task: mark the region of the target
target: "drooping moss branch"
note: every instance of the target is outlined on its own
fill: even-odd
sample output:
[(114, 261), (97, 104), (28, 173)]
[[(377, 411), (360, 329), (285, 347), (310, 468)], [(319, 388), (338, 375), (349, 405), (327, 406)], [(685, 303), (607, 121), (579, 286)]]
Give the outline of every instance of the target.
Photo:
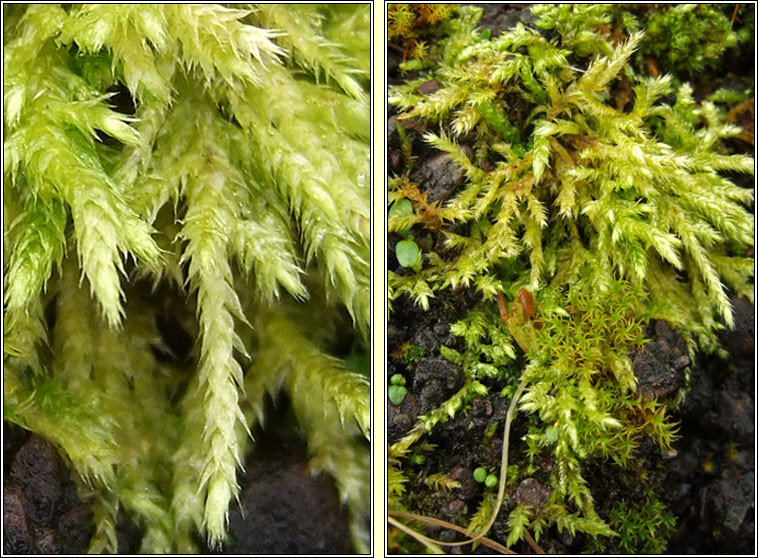
[[(275, 393), (276, 379), (256, 364), (260, 327), (250, 328), (259, 312), (276, 316), (299, 304), (330, 317), (351, 313), (355, 324), (338, 322), (349, 339), (357, 332), (356, 351), (365, 351), (370, 318), (369, 183), (369, 122), (370, 6), (248, 6), (243, 10), (216, 5), (115, 5), (29, 6), (6, 8), (4, 220), (9, 257), (5, 263), (5, 417), (55, 441), (94, 492), (96, 526), (90, 550), (116, 552), (115, 513), (119, 506), (126, 508), (143, 530), (142, 551), (158, 553), (198, 551), (195, 536), (201, 531), (213, 547), (225, 541), (228, 509), (238, 493), (236, 474), (245, 457), (250, 430), (260, 423), (265, 393)], [(327, 473), (351, 479), (339, 489), (348, 497), (356, 546), (366, 548), (362, 525), (369, 506), (367, 448), (351, 440), (353, 430), (327, 427), (313, 408), (304, 414), (300, 426), (307, 437), (311, 427), (322, 433), (321, 447), (342, 448), (339, 461), (353, 464), (348, 475), (340, 467), (322, 466)], [(350, 408), (361, 408), (361, 428), (367, 433), (368, 382), (361, 376), (346, 384), (332, 378), (322, 405), (338, 426)], [(315, 298), (303, 279), (315, 272), (331, 296)], [(334, 343), (313, 342), (307, 349), (329, 362)], [(301, 33), (295, 45), (285, 33), (297, 29)], [(304, 342), (303, 337), (291, 337), (284, 344)]]

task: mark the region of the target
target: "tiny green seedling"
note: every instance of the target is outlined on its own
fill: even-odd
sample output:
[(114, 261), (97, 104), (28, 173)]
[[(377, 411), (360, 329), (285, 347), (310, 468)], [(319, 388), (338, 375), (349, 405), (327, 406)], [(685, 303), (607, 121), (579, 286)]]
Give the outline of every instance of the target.
[[(420, 264), (421, 258), (421, 252), (418, 245), (409, 233), (410, 228), (406, 227), (395, 231), (405, 238), (397, 243), (395, 251), (398, 261), (402, 267), (413, 268)], [(407, 199), (400, 199), (391, 205), (388, 215), (390, 219), (394, 217), (400, 218), (413, 215), (413, 207), (411, 201)]]
[[(396, 201), (391, 206), (388, 215), (388, 219), (395, 217), (401, 218), (413, 215), (413, 207), (410, 200), (405, 198)], [(395, 231), (402, 236), (406, 237), (410, 229), (406, 227)]]
[(545, 433), (546, 438), (548, 442), (555, 442), (558, 440), (559, 434), (558, 429), (554, 426), (550, 426), (546, 428)]
[(397, 373), (393, 375), (390, 379), (390, 383), (393, 385), (398, 386), (403, 386), (406, 384), (406, 380), (402, 374)]
[(394, 405), (400, 405), (403, 401), (408, 390), (404, 386), (400, 385), (391, 385), (388, 389), (388, 397)]
[(396, 246), (396, 256), (401, 266), (408, 268), (416, 267), (421, 262), (421, 252), (419, 246), (412, 239), (408, 238), (398, 242)]
[(487, 472), (485, 468), (481, 467), (477, 467), (474, 471), (473, 475), (476, 482), (482, 483), (486, 480), (487, 476)]
[(492, 488), (498, 485), (499, 479), (497, 475), (493, 474), (489, 474), (486, 478), (484, 482), (485, 486), (489, 488)]

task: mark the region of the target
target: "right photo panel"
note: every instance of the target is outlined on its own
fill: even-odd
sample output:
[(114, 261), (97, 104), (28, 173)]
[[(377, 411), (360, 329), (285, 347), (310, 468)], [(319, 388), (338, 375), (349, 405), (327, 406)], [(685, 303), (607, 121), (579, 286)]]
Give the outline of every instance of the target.
[(385, 9), (387, 202), (386, 446), (386, 554), (755, 554), (754, 121), (755, 5), (735, 4), (386, 4)]

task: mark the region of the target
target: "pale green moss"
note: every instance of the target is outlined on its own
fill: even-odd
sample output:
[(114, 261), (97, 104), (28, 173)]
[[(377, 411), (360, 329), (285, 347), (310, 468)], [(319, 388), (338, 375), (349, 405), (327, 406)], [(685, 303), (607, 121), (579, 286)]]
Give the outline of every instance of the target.
[[(357, 351), (366, 352), (370, 313), (369, 90), (370, 6), (252, 5), (242, 10), (213, 5), (45, 5), (6, 7), (4, 75), (4, 215), (6, 248), (4, 385), (5, 417), (55, 442), (95, 494), (93, 552), (116, 552), (115, 513), (123, 505), (143, 530), (142, 552), (196, 552), (195, 535), (201, 532), (213, 547), (225, 541), (228, 510), (238, 494), (236, 475), (250, 447), (249, 431), (262, 422), (264, 395), (288, 391), (311, 450), (313, 469), (331, 473), (349, 507), (356, 551), (367, 551), (369, 460), (368, 380), (328, 354), (339, 335), (356, 338)], [(331, 334), (311, 339), (305, 325), (289, 320), (277, 354), (266, 354), (268, 329), (289, 314), (292, 305), (337, 325)], [(197, 345), (188, 362), (173, 353), (156, 320), (171, 312)], [(325, 396), (304, 403), (302, 394), (319, 388)]]

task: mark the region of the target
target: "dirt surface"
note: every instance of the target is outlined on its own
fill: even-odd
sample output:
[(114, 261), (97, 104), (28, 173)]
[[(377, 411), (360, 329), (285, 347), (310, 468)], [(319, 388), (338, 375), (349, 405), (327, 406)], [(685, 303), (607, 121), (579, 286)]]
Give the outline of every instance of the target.
[[(245, 465), (245, 472), (240, 474), (240, 507), (233, 504), (230, 513), (230, 538), (220, 554), (296, 555), (301, 554), (352, 554), (347, 509), (341, 505), (333, 480), (325, 474), (312, 475), (309, 470), (305, 444), (297, 438), (262, 434), (256, 437), (257, 445)], [(91, 513), (87, 504), (79, 499), (74, 475), (51, 443), (14, 425), (4, 423), (3, 432), (5, 476), (3, 500), (4, 554), (85, 554), (93, 530)], [(119, 554), (134, 554), (138, 552), (142, 533), (122, 510), (118, 519)], [(201, 552), (208, 554), (211, 549), (204, 548)]]
[(283, 554), (288, 555), (311, 554), (352, 554), (347, 509), (341, 506), (334, 483), (326, 474), (315, 476), (309, 472), (306, 450), (302, 442), (293, 439), (283, 440), (267, 438), (262, 440), (248, 462), (240, 481), (243, 488), (240, 495), (241, 509), (234, 505), (230, 514), (230, 541), (224, 548), (224, 554)]
[(4, 461), (3, 512), (4, 553), (25, 554), (80, 554), (85, 553), (91, 532), (90, 522), (91, 516), (87, 506), (78, 500), (76, 484), (68, 469), (51, 444), (36, 436), (31, 436), (20, 428), (3, 423)]
[(668, 488), (662, 494), (674, 514), (678, 516), (677, 530), (669, 545), (669, 553), (755, 554), (754, 492), (755, 450), (755, 336), (754, 307), (744, 298), (734, 300), (736, 328), (721, 334), (722, 343), (730, 350), (730, 362), (703, 358), (693, 368), (691, 380), (692, 388), (677, 416), (681, 422), (680, 439), (674, 446), (679, 452), (667, 468), (663, 484)]

